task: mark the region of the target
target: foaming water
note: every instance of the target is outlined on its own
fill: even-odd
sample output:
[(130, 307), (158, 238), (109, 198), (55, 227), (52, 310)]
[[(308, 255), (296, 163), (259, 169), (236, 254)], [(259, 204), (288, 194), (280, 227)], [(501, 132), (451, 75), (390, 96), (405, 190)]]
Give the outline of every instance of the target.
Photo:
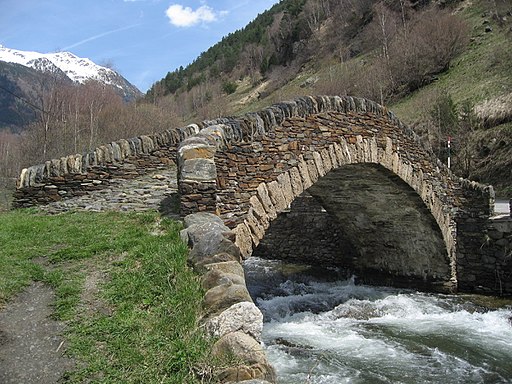
[(304, 273), (283, 273), (278, 263), (253, 259), (246, 267), (248, 286), (266, 320), (263, 336), (271, 362), (277, 370), (280, 383), (512, 383), (512, 339), (511, 308), (490, 310), (453, 295), (428, 294), (382, 287), (355, 285), (353, 279), (323, 282)]

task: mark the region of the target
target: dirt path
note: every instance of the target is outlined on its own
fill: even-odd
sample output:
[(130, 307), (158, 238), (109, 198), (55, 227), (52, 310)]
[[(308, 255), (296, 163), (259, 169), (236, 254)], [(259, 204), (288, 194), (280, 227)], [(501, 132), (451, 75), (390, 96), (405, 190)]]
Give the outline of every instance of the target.
[(63, 355), (66, 346), (62, 336), (64, 329), (63, 324), (51, 319), (52, 310), (51, 305), (54, 300), (54, 294), (50, 288), (41, 283), (33, 283), (0, 313), (0, 384), (28, 384), (32, 383), (43, 384), (57, 383), (65, 372), (73, 368), (73, 362)]

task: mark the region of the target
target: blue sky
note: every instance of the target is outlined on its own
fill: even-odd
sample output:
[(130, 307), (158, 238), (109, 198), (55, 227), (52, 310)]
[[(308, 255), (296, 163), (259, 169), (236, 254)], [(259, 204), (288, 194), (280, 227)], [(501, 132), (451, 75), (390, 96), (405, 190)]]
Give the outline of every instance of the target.
[(188, 64), (227, 34), (243, 27), (260, 13), (274, 5), (278, 0), (93, 0), (0, 0), (0, 44), (9, 48), (46, 53), (62, 50), (69, 51), (81, 57), (86, 57), (99, 64), (110, 62), (117, 71), (144, 92), (156, 81), (164, 77), (167, 72)]

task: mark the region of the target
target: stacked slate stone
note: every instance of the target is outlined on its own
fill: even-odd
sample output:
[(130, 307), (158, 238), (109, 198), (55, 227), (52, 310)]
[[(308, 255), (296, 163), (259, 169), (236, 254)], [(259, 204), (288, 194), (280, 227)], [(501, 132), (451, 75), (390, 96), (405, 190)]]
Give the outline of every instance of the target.
[(136, 137), (126, 140), (122, 139), (99, 147), (89, 153), (72, 155), (47, 161), (43, 164), (33, 166), (23, 169), (17, 183), (14, 202), (14, 207), (28, 207), (52, 202), (76, 196), (81, 196), (89, 192), (104, 188), (111, 177), (124, 178), (132, 178), (155, 170), (160, 165), (166, 165), (174, 163), (176, 147), (179, 142), (199, 131), (199, 127), (194, 124), (183, 128), (171, 129), (153, 135)]

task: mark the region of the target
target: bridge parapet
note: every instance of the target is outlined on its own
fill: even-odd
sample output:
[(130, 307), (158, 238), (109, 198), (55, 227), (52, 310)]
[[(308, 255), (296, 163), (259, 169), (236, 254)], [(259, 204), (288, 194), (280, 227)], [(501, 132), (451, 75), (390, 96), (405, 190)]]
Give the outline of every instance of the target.
[(88, 191), (92, 191), (103, 188), (113, 176), (118, 177), (131, 178), (150, 171), (156, 167), (174, 162), (176, 146), (184, 139), (199, 132), (200, 129), (198, 125), (193, 124), (182, 128), (172, 129), (150, 135), (144, 135), (128, 139), (123, 139), (100, 146), (92, 151), (82, 154), (75, 154), (47, 161), (43, 164), (36, 165), (23, 169), (18, 180), (14, 203), (14, 207), (27, 207), (82, 195)]

